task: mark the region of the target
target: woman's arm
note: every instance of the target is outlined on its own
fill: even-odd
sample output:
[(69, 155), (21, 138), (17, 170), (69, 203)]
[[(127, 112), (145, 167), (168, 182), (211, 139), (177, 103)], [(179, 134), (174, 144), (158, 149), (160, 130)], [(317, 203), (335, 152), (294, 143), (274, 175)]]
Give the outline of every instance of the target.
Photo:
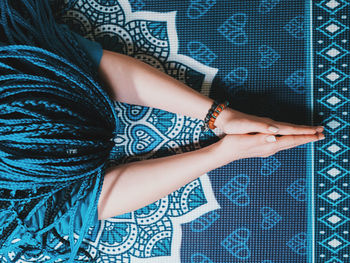
[[(109, 88), (114, 100), (127, 103), (161, 109), (170, 112), (192, 117), (203, 120), (205, 117), (214, 100), (192, 89), (181, 82), (162, 72), (143, 62), (129, 56), (106, 50), (103, 50), (103, 54), (100, 62), (99, 73), (105, 83)], [(214, 124), (218, 124), (223, 116), (229, 111), (223, 111)]]
[[(103, 50), (103, 52), (99, 67), (99, 73), (113, 99), (117, 101), (138, 105), (161, 109), (170, 112), (203, 120), (212, 104), (214, 100), (196, 91), (179, 81), (145, 63), (128, 56), (107, 50)], [(315, 127), (278, 122), (268, 118), (259, 117), (242, 113), (231, 108), (227, 108), (221, 112), (215, 121), (215, 126), (227, 134), (236, 134), (254, 132), (269, 133), (276, 132), (276, 128), (270, 129), (273, 126), (279, 128), (279, 134), (308, 134), (316, 132)], [(324, 129), (319, 129), (319, 133)]]
[(99, 220), (133, 211), (146, 206), (158, 200), (171, 193), (209, 171), (224, 165), (224, 160), (217, 157), (217, 143), (212, 145), (193, 151), (160, 158), (143, 160), (117, 166), (110, 168), (106, 172), (98, 205), (98, 216)]
[(193, 151), (155, 159), (151, 159), (129, 163), (110, 168), (106, 172), (98, 204), (98, 218), (100, 220), (127, 213), (146, 206), (162, 198), (204, 174), (210, 171), (227, 164), (235, 160), (253, 157), (266, 157), (279, 151), (324, 138), (323, 134), (305, 135), (289, 135), (278, 137), (276, 141), (269, 142), (267, 138), (272, 136), (267, 134), (260, 134), (252, 135), (246, 134), (244, 135), (227, 135), (219, 141), (206, 147)]

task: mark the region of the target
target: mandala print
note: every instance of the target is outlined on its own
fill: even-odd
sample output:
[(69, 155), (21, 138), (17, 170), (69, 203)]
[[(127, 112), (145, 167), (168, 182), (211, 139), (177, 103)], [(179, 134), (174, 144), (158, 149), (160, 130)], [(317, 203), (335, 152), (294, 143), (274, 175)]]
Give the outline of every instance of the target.
[[(136, 58), (185, 83), (205, 95), (209, 95), (208, 83), (210, 84), (217, 71), (196, 61), (189, 57), (177, 54), (177, 42), (175, 24), (175, 12), (165, 13), (143, 12), (132, 12), (131, 7), (127, 1), (88, 0), (90, 1), (77, 1), (63, 16), (64, 21), (73, 30), (87, 38), (101, 43), (104, 48)], [(212, 210), (219, 208), (212, 191), (208, 175), (205, 174), (199, 178), (156, 202), (136, 211), (104, 220), (89, 229), (89, 234), (87, 238), (87, 249), (98, 262), (155, 262), (180, 262), (181, 230), (181, 224), (189, 222)], [(164, 151), (172, 154), (185, 152), (201, 148), (200, 142), (204, 136), (210, 137), (214, 135), (209, 131), (206, 135), (200, 132), (202, 121), (161, 110), (141, 106), (115, 102), (120, 123), (117, 135), (114, 139), (115, 144), (109, 166), (127, 162), (164, 156)]]

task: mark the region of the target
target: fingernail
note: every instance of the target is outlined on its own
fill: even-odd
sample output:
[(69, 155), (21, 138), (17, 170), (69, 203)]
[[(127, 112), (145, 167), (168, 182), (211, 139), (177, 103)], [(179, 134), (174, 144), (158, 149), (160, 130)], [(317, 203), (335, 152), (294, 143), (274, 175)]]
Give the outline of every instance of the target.
[(274, 126), (271, 126), (267, 129), (270, 131), (275, 133), (278, 132), (279, 129), (278, 128)]
[(319, 134), (318, 137), (319, 140), (321, 140), (325, 139), (325, 136), (323, 134)]
[(323, 130), (323, 128), (324, 127), (320, 126), (316, 128), (317, 133), (318, 132), (322, 132)]
[(266, 137), (266, 141), (269, 142), (275, 142), (276, 140), (275, 136), (271, 135), (271, 136)]

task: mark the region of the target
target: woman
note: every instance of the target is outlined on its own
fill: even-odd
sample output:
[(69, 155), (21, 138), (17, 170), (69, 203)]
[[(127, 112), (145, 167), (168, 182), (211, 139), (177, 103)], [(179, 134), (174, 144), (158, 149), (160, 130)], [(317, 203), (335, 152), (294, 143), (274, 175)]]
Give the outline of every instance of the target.
[[(39, 0), (1, 0), (0, 53), (0, 204), (0, 251), (8, 261), (14, 262), (22, 255), (37, 257), (44, 255), (49, 257), (51, 262), (57, 259), (67, 262), (90, 262), (95, 259), (83, 248), (83, 239), (95, 219), (102, 220), (136, 210), (160, 199), (209, 171), (239, 159), (254, 157), (266, 157), (279, 151), (324, 138), (322, 127), (314, 127), (278, 122), (268, 118), (258, 117), (239, 112), (202, 95), (176, 80), (144, 63), (130, 57), (103, 49), (100, 45), (82, 38), (54, 20), (51, 8), (56, 11), (58, 2)], [(106, 169), (106, 162), (119, 124), (112, 100), (160, 109), (204, 120), (206, 127), (212, 129), (217, 127), (226, 134), (220, 141), (198, 150), (177, 155), (125, 164)], [(58, 230), (66, 230), (67, 240), (62, 237)], [(54, 246), (52, 242), (58, 238), (63, 245)], [(79, 233), (79, 238), (74, 238), (74, 233)], [(8, 256), (13, 251), (16, 257)]]

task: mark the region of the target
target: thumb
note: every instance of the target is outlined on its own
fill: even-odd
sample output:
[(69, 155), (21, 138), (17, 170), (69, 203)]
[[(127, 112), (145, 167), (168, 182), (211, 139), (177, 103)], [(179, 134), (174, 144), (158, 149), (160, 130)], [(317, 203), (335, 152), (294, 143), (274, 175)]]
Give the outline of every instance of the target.
[(276, 142), (276, 137), (273, 135), (269, 135), (265, 137), (265, 141), (270, 143), (275, 142)]
[(268, 123), (259, 123), (260, 132), (265, 133), (277, 133), (279, 130), (279, 128), (275, 126)]
[(264, 122), (256, 122), (255, 124), (256, 132), (264, 133), (269, 134), (277, 134), (277, 133), (279, 130), (279, 128), (271, 124)]

